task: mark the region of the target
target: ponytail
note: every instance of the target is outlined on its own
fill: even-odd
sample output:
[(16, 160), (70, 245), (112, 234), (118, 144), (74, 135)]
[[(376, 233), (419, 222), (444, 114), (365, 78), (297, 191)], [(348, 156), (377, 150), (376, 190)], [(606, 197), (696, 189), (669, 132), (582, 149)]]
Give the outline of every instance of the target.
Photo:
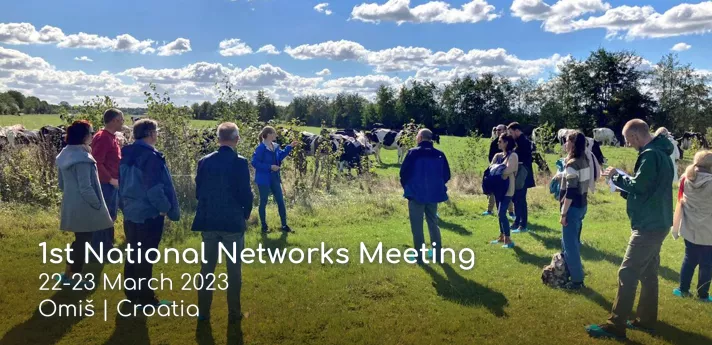
[(270, 126), (265, 126), (261, 131), (259, 134), (258, 138), (261, 143), (262, 140), (263, 142), (267, 135), (268, 135), (272, 133), (276, 133), (276, 131), (274, 127)]

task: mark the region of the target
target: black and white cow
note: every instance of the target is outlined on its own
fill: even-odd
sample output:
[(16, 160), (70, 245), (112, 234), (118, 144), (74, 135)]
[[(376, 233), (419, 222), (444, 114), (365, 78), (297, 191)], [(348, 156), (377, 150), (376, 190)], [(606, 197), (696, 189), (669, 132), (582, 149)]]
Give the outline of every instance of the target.
[(373, 147), (363, 132), (356, 132), (354, 137), (343, 137), (343, 151), (339, 159), (339, 172), (343, 172), (344, 169), (348, 169), (357, 168), (359, 174), (362, 173), (361, 157), (367, 156), (374, 153)]
[(698, 140), (703, 149), (709, 149), (709, 144), (705, 137), (702, 133), (698, 132), (685, 132), (681, 138), (677, 139), (680, 144), (681, 149), (686, 150), (690, 149), (692, 142), (694, 139)]
[(598, 142), (604, 145), (619, 146), (619, 142), (613, 130), (604, 127), (602, 128), (593, 128), (593, 139)]
[(377, 161), (382, 164), (380, 153), (381, 148), (389, 150), (397, 150), (398, 158), (398, 164), (402, 163), (405, 148), (400, 145), (400, 139), (403, 134), (403, 130), (398, 132), (389, 129), (379, 128), (371, 131), (367, 136), (370, 142), (374, 144), (374, 149)]

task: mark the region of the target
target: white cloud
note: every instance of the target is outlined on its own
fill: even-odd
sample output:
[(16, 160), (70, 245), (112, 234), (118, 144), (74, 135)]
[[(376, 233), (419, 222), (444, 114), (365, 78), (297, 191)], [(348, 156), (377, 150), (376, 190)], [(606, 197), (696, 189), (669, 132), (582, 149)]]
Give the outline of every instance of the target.
[(264, 53), (272, 55), (276, 55), (280, 54), (280, 53), (273, 44), (268, 44), (258, 49), (256, 53)]
[(223, 56), (239, 56), (246, 55), (254, 53), (253, 52), (252, 48), (245, 43), (238, 39), (227, 39), (220, 42), (219, 46), (220, 50), (220, 54)]
[(82, 56), (80, 57), (75, 57), (74, 60), (77, 61), (93, 62), (94, 61), (86, 56)]
[(166, 44), (158, 48), (158, 56), (164, 56), (181, 55), (187, 52), (192, 51), (189, 39), (179, 38), (174, 41)]
[(299, 60), (305, 60), (317, 58), (325, 58), (338, 61), (351, 60), (356, 60), (365, 56), (368, 52), (361, 44), (351, 41), (342, 40), (338, 41), (327, 41), (322, 43), (310, 45), (308, 44), (299, 46), (292, 48), (288, 46), (285, 48), (285, 52), (292, 57)]
[[(622, 36), (629, 39), (667, 37), (694, 34), (701, 34), (712, 32), (712, 1), (708, 1), (697, 4), (678, 4), (660, 15), (652, 6), (631, 6), (625, 5), (614, 7), (602, 0), (560, 0), (550, 5), (541, 0), (514, 0), (510, 8), (513, 16), (521, 18), (525, 22), (537, 20), (542, 22), (542, 26), (545, 31), (556, 33), (566, 33), (574, 31), (589, 29), (605, 29), (608, 37)], [(588, 14), (589, 18), (580, 18)]]
[(48, 69), (52, 66), (43, 59), (36, 57), (32, 57), (26, 54), (16, 50), (4, 48), (5, 47), (0, 46), (0, 70), (41, 70)]
[(331, 71), (328, 69), (326, 68), (316, 73), (317, 76), (327, 76), (331, 75)]
[(407, 22), (416, 23), (427, 23), (438, 22), (450, 24), (459, 23), (476, 23), (482, 21), (490, 21), (500, 16), (495, 13), (495, 7), (487, 3), (487, 0), (473, 0), (464, 4), (459, 8), (452, 8), (450, 4), (442, 1), (433, 1), (410, 8), (410, 0), (388, 0), (385, 4), (371, 3), (364, 3), (356, 6), (352, 9), (351, 18), (365, 22), (378, 23), (382, 21), (391, 21), (400, 24)]
[(324, 13), (326, 15), (331, 15), (332, 13), (332, 11), (327, 8), (329, 5), (329, 3), (321, 3), (314, 6), (314, 10), (315, 10), (320, 13)]
[(0, 43), (13, 44), (32, 44), (55, 43), (60, 42), (65, 37), (61, 29), (50, 26), (45, 26), (38, 32), (33, 25), (29, 23), (0, 23)]
[(672, 51), (676, 51), (679, 52), (689, 50), (692, 46), (683, 42), (682, 42), (675, 44), (671, 49)]

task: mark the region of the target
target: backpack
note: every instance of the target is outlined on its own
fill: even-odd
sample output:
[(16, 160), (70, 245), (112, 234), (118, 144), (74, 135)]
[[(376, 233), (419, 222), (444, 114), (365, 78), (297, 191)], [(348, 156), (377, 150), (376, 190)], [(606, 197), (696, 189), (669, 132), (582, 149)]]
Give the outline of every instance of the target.
[(556, 162), (557, 169), (557, 173), (553, 176), (549, 184), (549, 191), (557, 201), (560, 199), (560, 194), (563, 175), (564, 167), (565, 163), (563, 158)]
[(492, 164), (485, 170), (482, 182), (483, 193), (487, 195), (501, 195), (505, 194), (509, 186), (509, 181), (502, 178), (503, 173), (506, 168), (506, 163), (504, 163), (510, 155), (507, 155), (497, 163)]
[(543, 268), (541, 278), (543, 283), (551, 287), (559, 288), (564, 286), (569, 280), (570, 274), (566, 265), (565, 259), (563, 253), (557, 253), (553, 255), (551, 263)]

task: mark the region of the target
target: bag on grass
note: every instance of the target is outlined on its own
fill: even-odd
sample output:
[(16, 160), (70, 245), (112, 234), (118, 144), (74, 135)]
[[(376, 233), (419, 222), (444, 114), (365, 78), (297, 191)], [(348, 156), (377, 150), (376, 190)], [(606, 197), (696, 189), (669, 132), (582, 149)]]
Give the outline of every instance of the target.
[(570, 275), (566, 265), (565, 259), (563, 253), (557, 253), (553, 255), (551, 263), (543, 268), (542, 274), (541, 278), (543, 283), (551, 287), (559, 288), (564, 286), (568, 281)]

